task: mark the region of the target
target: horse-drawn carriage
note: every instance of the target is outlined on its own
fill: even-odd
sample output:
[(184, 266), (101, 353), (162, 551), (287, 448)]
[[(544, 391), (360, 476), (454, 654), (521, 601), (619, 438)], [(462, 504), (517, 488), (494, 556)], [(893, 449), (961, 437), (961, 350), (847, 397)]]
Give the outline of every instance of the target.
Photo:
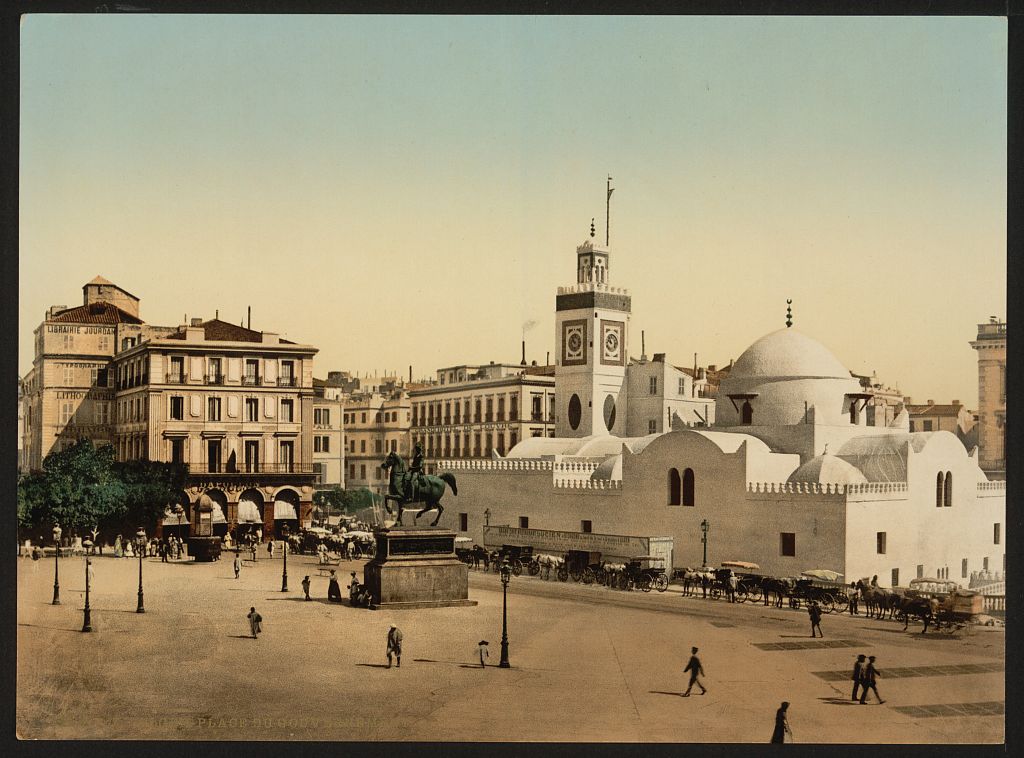
[(528, 568), (532, 562), (532, 556), (533, 548), (529, 546), (506, 545), (502, 545), (500, 550), (492, 552), (490, 559), (490, 565), (493, 571), (497, 573), (503, 560), (508, 560), (512, 571), (513, 575), (518, 577), (522, 574), (523, 570)]
[(849, 607), (850, 599), (847, 585), (840, 581), (842, 574), (830, 570), (820, 569), (804, 571), (799, 578), (795, 578), (793, 587), (790, 594), (795, 606), (799, 606), (801, 601), (809, 602), (816, 602), (823, 613), (843, 612)]
[(476, 560), (473, 541), (470, 537), (456, 536), (454, 542), (454, 550), (457, 558), (462, 562), (472, 566)]
[(663, 592), (667, 589), (669, 582), (664, 556), (640, 556), (629, 560), (618, 574), (618, 588), (624, 590), (639, 589), (644, 592), (649, 592), (653, 589)]

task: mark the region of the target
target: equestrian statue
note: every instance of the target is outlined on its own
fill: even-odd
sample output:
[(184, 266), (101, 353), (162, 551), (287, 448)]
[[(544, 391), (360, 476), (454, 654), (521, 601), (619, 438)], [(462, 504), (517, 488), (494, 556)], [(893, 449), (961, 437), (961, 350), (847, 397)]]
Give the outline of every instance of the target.
[(415, 445), (413, 462), (407, 472), (403, 458), (393, 451), (389, 453), (380, 466), (389, 472), (389, 482), (388, 491), (384, 498), (384, 502), (389, 514), (395, 513), (388, 502), (393, 501), (398, 505), (397, 524), (401, 525), (404, 506), (421, 501), (424, 507), (415, 515), (414, 522), (427, 511), (437, 509), (437, 514), (431, 526), (436, 526), (444, 510), (439, 501), (444, 494), (446, 483), (457, 496), (457, 487), (454, 475), (448, 472), (443, 473), (439, 476), (423, 474), (423, 453), (420, 445)]

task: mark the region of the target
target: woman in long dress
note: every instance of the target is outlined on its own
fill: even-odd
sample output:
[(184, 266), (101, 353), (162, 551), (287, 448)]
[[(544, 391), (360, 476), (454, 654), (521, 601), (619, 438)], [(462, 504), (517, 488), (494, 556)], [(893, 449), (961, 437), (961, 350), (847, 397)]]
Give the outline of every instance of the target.
[(123, 547), (122, 538), (120, 534), (118, 534), (115, 539), (114, 548), (114, 555), (118, 558), (123, 557)]
[(777, 711), (774, 731), (770, 742), (773, 744), (783, 744), (786, 740), (787, 735), (792, 741), (792, 733), (789, 726), (787, 716), (788, 702), (782, 702), (780, 707)]

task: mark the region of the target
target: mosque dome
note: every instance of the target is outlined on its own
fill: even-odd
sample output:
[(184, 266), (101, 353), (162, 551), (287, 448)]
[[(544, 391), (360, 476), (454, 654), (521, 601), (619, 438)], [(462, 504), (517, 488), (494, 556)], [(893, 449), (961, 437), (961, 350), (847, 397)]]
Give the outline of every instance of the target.
[(835, 378), (850, 379), (850, 373), (831, 352), (819, 342), (791, 328), (784, 328), (762, 337), (745, 350), (735, 363), (729, 374), (730, 378)]
[(864, 483), (868, 480), (861, 471), (851, 464), (841, 458), (828, 454), (824, 454), (815, 457), (799, 467), (789, 476), (787, 481), (791, 483), (853, 484)]

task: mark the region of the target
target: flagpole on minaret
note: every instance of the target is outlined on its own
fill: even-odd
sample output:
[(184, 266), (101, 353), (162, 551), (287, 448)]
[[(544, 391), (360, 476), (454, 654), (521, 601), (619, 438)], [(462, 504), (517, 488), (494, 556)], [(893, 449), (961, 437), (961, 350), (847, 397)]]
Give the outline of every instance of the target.
[(615, 189), (611, 187), (612, 176), (611, 178), (610, 174), (607, 178), (606, 212), (606, 248), (610, 243), (610, 198)]

